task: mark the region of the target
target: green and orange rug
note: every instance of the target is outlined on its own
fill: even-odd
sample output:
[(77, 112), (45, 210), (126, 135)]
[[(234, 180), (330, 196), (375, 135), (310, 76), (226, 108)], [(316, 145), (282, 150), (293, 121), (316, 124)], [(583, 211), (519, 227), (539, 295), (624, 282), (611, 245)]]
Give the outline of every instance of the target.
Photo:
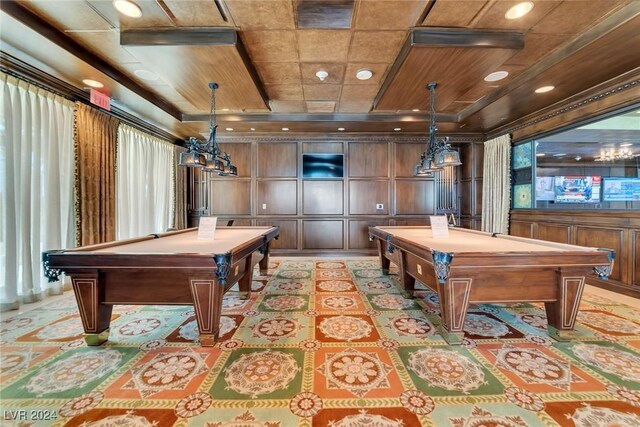
[(7, 318), (1, 324), (0, 385), (1, 426), (205, 426), (262, 427), (319, 426), (343, 427), (482, 426), (526, 427), (539, 426), (640, 426), (640, 316), (635, 309), (585, 291), (573, 341), (557, 342), (547, 336), (544, 309), (538, 304), (472, 306), (465, 325), (466, 337), (462, 346), (449, 346), (435, 331), (439, 321), (437, 295), (425, 289), (414, 299), (403, 299), (394, 275), (384, 277), (375, 258), (319, 259), (273, 258), (268, 276), (254, 276), (252, 298), (244, 301), (232, 289), (224, 299), (221, 340), (214, 348), (202, 348), (197, 341), (197, 330), (192, 306), (115, 306), (109, 341), (99, 347), (86, 347), (73, 293), (67, 293), (38, 309)]

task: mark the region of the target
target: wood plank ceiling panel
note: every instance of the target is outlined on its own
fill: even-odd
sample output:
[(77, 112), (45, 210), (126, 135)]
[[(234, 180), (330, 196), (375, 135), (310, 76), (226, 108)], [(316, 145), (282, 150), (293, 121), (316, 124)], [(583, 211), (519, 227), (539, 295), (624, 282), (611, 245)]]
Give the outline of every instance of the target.
[[(640, 16), (636, 16), (616, 29), (604, 35), (582, 49), (570, 55), (562, 61), (548, 68), (478, 112), (464, 120), (468, 125), (491, 129), (505, 122), (501, 119), (514, 120), (553, 104), (598, 84), (640, 67), (640, 55), (637, 50), (640, 45)], [(533, 93), (534, 89), (546, 85), (555, 85), (555, 90), (542, 94)], [(521, 102), (524, 98), (528, 102)]]
[[(300, 65), (303, 84), (307, 85), (312, 84), (339, 85), (343, 83), (345, 76), (345, 63), (318, 63), (312, 62), (310, 63), (301, 63)], [(319, 70), (327, 71), (328, 75), (322, 83), (315, 74)]]
[(226, 7), (227, 6), (235, 24), (243, 31), (258, 30), (280, 30), (285, 29), (292, 30), (296, 29), (294, 17), (293, 5), (291, 0), (225, 0)]
[(298, 62), (299, 58), (295, 31), (289, 30), (274, 30), (272, 31), (242, 31), (240, 35), (248, 51), (253, 62), (257, 63), (262, 62)]
[[(380, 63), (373, 64), (365, 61), (362, 62), (348, 62), (344, 79), (344, 84), (353, 85), (369, 85), (373, 84), (380, 85), (384, 79), (390, 64)], [(370, 80), (360, 80), (356, 78), (357, 72), (363, 69), (369, 69), (373, 74)]]
[(99, 14), (96, 11), (88, 2), (72, 1), (58, 1), (54, 2), (45, 0), (34, 0), (27, 2), (21, 2), (23, 6), (50, 22), (56, 27), (65, 31), (72, 30), (80, 30), (107, 31), (111, 29), (117, 24), (117, 20), (110, 21)]
[(181, 0), (160, 0), (159, 3), (164, 3), (167, 12), (178, 27), (226, 27), (234, 25), (230, 20), (225, 21), (214, 1), (210, 0), (191, 0), (187, 1)]
[(349, 45), (351, 37), (351, 32), (347, 30), (299, 30), (297, 33), (299, 58), (303, 62), (346, 62), (349, 51)]
[(521, 2), (521, 0), (502, 0), (489, 3), (488, 8), (481, 13), (470, 25), (474, 28), (481, 29), (514, 30), (527, 31), (540, 21), (554, 9), (560, 5), (563, 0), (554, 0), (536, 1), (532, 10), (524, 16), (518, 19), (509, 19), (505, 17), (506, 12), (513, 6)]
[(303, 100), (304, 98), (302, 87), (302, 85), (298, 84), (283, 84), (281, 85), (265, 85), (266, 91), (268, 96), (270, 100), (281, 100), (285, 101), (298, 100)]
[(375, 111), (385, 111), (408, 110), (416, 108), (423, 110), (427, 109), (429, 97), (425, 87), (428, 82), (437, 82), (436, 111), (444, 111), (449, 104), (457, 100), (474, 86), (483, 81), (484, 77), (495, 69), (496, 64), (500, 64), (513, 55), (514, 49), (467, 47), (463, 48), (443, 47), (412, 47), (409, 52), (402, 66), (375, 107)]
[(232, 110), (263, 111), (268, 110), (240, 55), (236, 46), (183, 46), (127, 46), (127, 50), (149, 68), (171, 84), (180, 94), (203, 112), (209, 111), (210, 95), (209, 82), (217, 82), (220, 87), (216, 94), (217, 110), (225, 108)]
[(422, 23), (423, 26), (440, 27), (454, 27), (469, 28), (472, 21), (489, 2), (486, 0), (468, 0), (464, 1), (452, 0), (437, 0)]
[(389, 64), (393, 62), (397, 56), (403, 43), (407, 37), (408, 31), (354, 31), (351, 43), (348, 60), (352, 62), (385, 63)]
[(353, 28), (357, 30), (407, 30), (415, 25), (421, 16), (423, 11), (429, 2), (425, 0), (387, 0), (383, 1), (375, 0), (360, 0), (356, 7), (356, 15)]

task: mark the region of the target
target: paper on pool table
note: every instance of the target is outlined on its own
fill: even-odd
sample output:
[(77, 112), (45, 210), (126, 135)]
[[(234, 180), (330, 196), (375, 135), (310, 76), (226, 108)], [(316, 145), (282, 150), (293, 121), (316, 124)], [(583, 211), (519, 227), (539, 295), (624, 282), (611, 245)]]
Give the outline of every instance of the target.
[(173, 253), (225, 253), (246, 242), (260, 236), (272, 227), (245, 228), (235, 227), (230, 229), (222, 228), (216, 229), (215, 240), (197, 240), (197, 230), (162, 237), (157, 239), (153, 239), (101, 249), (95, 250), (91, 252), (125, 253), (141, 253), (150, 254)]
[(431, 237), (431, 231), (429, 227), (394, 227), (376, 227), (397, 237), (402, 238), (423, 246), (440, 251), (457, 253), (470, 252), (535, 252), (566, 251), (570, 250), (577, 251), (593, 251), (593, 248), (542, 241), (538, 243), (529, 241), (525, 239), (511, 236), (503, 236), (491, 237), (491, 235), (471, 230), (450, 229), (449, 238), (444, 239), (440, 238), (436, 239)]

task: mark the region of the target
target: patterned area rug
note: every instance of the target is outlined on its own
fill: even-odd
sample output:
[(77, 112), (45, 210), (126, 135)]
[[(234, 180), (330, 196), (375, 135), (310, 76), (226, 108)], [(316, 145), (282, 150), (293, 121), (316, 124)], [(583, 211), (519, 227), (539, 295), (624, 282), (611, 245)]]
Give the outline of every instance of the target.
[(395, 275), (383, 276), (376, 259), (272, 259), (269, 276), (254, 276), (252, 299), (244, 301), (232, 290), (224, 299), (221, 340), (214, 348), (199, 347), (193, 308), (181, 306), (115, 306), (109, 342), (97, 348), (84, 345), (82, 330), (73, 294), (65, 295), (40, 309), (8, 318), (1, 324), (0, 393), (3, 425), (125, 426), (287, 427), (292, 426), (370, 427), (423, 426), (640, 426), (640, 315), (632, 308), (585, 292), (573, 342), (556, 342), (547, 336), (544, 308), (536, 304), (472, 306), (465, 325), (466, 336), (462, 346), (450, 346), (434, 331), (439, 322), (437, 295), (423, 289), (414, 300), (401, 297)]

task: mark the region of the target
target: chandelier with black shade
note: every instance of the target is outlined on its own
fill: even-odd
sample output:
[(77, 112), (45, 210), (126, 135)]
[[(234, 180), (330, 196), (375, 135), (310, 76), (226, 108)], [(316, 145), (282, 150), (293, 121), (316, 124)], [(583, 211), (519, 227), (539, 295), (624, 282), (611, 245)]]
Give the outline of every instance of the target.
[(421, 155), (419, 163), (415, 167), (414, 172), (414, 176), (433, 176), (433, 173), (442, 170), (444, 167), (461, 165), (460, 157), (458, 151), (454, 150), (449, 143), (449, 137), (438, 139), (436, 135), (435, 89), (438, 83), (432, 82), (426, 86), (430, 93), (430, 109), (431, 123), (429, 129), (429, 138), (426, 149)]
[(206, 172), (214, 172), (221, 176), (237, 176), (237, 168), (232, 163), (229, 154), (221, 151), (216, 141), (216, 132), (217, 128), (215, 112), (215, 91), (219, 87), (217, 83), (212, 82), (208, 84), (211, 91), (210, 115), (209, 128), (209, 138), (205, 141), (191, 136), (186, 143), (187, 152), (180, 153), (178, 165), (183, 166), (199, 168)]

